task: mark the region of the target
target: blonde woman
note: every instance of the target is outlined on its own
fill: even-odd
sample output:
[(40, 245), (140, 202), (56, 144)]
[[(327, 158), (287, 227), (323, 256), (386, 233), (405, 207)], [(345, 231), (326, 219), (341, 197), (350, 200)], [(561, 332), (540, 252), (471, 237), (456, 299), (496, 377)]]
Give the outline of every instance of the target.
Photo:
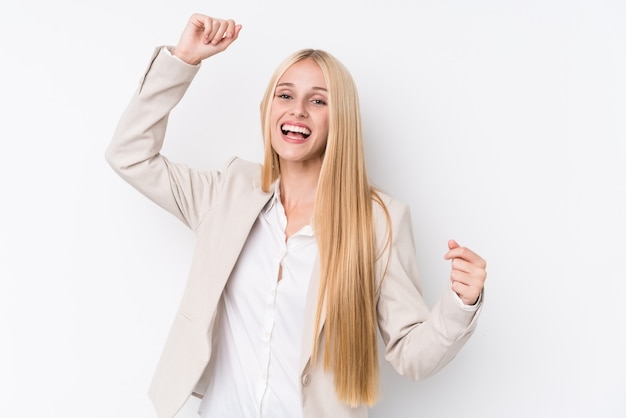
[(187, 285), (151, 385), (149, 393), (159, 417), (173, 417), (192, 394), (202, 398), (199, 414), (203, 417), (337, 418), (367, 417), (367, 407), (377, 401), (379, 372), (376, 330), (380, 330), (387, 359), (398, 372), (419, 379), (433, 374), (453, 359), (475, 329), (486, 273), (486, 262), (474, 252), (450, 240), (445, 258), (452, 260), (449, 289), (430, 310), (420, 294), (409, 207), (370, 186), (365, 167), (357, 90), (348, 71), (336, 58), (321, 50), (301, 50), (284, 60), (269, 82), (261, 107), (265, 155), (263, 165), (233, 158), (219, 171), (199, 171), (171, 161), (160, 154), (169, 114), (186, 92), (202, 61), (227, 49), (238, 37), (242, 27), (233, 21), (196, 14), (191, 16), (176, 47), (158, 47), (137, 91), (122, 116), (106, 154), (107, 161), (124, 180), (177, 217), (196, 233), (197, 243)]

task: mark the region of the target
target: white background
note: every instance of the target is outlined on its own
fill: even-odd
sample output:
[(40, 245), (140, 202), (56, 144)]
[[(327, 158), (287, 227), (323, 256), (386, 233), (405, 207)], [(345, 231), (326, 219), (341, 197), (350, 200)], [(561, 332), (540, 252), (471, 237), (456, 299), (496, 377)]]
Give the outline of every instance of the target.
[[(626, 243), (626, 1), (581, 0), (467, 1), (433, 0), (207, 1), (5, 1), (0, 6), (1, 65), (0, 90), (0, 191), (0, 417), (154, 417), (146, 391), (181, 294), (193, 245), (193, 236), (176, 219), (142, 197), (113, 173), (104, 160), (104, 150), (155, 46), (175, 43), (189, 15), (195, 11), (238, 20), (245, 26), (230, 50), (204, 63), (187, 96), (173, 114), (164, 154), (199, 168), (219, 168), (233, 153), (260, 162), (261, 146), (258, 105), (272, 70), (286, 55), (304, 46), (326, 49), (345, 63), (358, 83), (364, 119), (368, 162), (372, 181), (411, 206), (425, 298), (431, 305), (446, 287), (449, 264), (442, 259), (449, 237), (478, 251), (489, 263), (484, 312), (476, 333), (456, 359), (439, 374), (425, 381), (412, 382), (383, 365), (382, 400), (370, 413), (370, 417), (626, 417)], [(196, 401), (190, 401), (179, 416), (195, 417)]]

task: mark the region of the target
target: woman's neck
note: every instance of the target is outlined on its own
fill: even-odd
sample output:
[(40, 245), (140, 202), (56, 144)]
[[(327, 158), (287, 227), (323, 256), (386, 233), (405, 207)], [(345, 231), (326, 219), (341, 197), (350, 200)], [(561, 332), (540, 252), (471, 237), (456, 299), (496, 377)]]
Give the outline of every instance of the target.
[(310, 205), (314, 203), (321, 168), (321, 164), (283, 164), (281, 161), (280, 189), (281, 202), (286, 209), (289, 207), (296, 207), (302, 205)]
[(281, 202), (284, 208), (287, 219), (286, 238), (288, 238), (294, 233), (304, 226), (310, 223), (314, 214), (315, 199), (320, 170), (321, 166), (299, 167), (296, 169), (290, 165), (286, 167), (281, 164), (280, 185), (280, 190)]

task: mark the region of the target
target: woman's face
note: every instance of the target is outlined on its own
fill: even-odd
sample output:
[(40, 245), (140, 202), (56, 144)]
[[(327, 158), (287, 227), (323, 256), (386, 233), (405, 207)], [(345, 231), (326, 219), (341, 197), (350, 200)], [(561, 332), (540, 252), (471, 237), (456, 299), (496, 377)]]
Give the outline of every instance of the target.
[(282, 167), (284, 162), (311, 163), (321, 163), (326, 145), (328, 134), (328, 93), (326, 83), (321, 68), (312, 59), (308, 58), (294, 64), (288, 68), (278, 81), (271, 106), (270, 114), (271, 130), (271, 145), (280, 158)]

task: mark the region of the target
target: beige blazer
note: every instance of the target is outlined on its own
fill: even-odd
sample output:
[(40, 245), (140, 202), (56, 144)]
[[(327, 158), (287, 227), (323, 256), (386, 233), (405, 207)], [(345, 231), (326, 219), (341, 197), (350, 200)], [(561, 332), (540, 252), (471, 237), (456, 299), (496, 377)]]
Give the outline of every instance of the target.
[[(260, 165), (235, 158), (230, 159), (221, 171), (200, 171), (170, 161), (160, 154), (170, 112), (182, 98), (200, 66), (188, 65), (165, 53), (160, 46), (155, 51), (135, 93), (122, 116), (106, 153), (106, 160), (121, 177), (150, 199), (174, 215), (195, 232), (197, 241), (185, 289), (149, 390), (158, 418), (174, 417), (190, 396), (203, 394), (209, 377), (207, 366), (211, 358), (213, 326), (219, 311), (222, 292), (255, 219), (271, 196), (260, 189)], [(387, 273), (381, 285), (377, 300), (378, 323), (385, 349), (384, 356), (399, 373), (418, 379), (432, 375), (453, 359), (475, 329), (478, 312), (465, 309), (447, 290), (430, 311), (421, 295), (409, 207), (383, 194), (392, 222), (393, 239)], [(311, 351), (314, 338), (324, 339), (323, 326), (314, 330), (319, 278), (317, 268), (312, 274), (307, 298), (305, 326), (302, 333), (301, 374), (300, 384), (304, 418), (354, 418), (367, 416), (366, 406), (352, 408), (338, 401), (335, 393), (332, 374), (322, 369), (323, 361), (311, 362)], [(379, 249), (383, 245), (387, 224), (379, 206), (374, 204), (376, 233)], [(383, 259), (376, 268), (382, 270)]]

